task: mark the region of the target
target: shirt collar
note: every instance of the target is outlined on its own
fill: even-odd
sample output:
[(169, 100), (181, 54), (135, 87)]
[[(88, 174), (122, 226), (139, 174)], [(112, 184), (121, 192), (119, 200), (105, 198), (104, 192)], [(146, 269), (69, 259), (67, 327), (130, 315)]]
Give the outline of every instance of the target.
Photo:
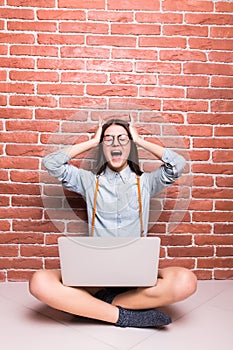
[(104, 174), (107, 178), (107, 179), (112, 181), (118, 177), (122, 179), (121, 180), (125, 183), (128, 182), (133, 172), (132, 171), (128, 164), (128, 166), (121, 171), (119, 172), (117, 172), (111, 169), (107, 166), (105, 170)]

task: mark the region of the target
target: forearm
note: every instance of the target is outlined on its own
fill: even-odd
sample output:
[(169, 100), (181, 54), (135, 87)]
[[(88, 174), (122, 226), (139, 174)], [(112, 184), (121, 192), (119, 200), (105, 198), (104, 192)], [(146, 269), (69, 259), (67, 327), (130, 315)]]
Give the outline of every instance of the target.
[(69, 156), (71, 158), (73, 158), (80, 154), (93, 148), (97, 146), (98, 144), (94, 138), (93, 138), (89, 140), (84, 142), (63, 148), (62, 151), (63, 152)]
[(155, 144), (151, 142), (145, 140), (141, 137), (139, 135), (135, 143), (137, 144), (137, 146), (141, 147), (146, 150), (148, 151), (161, 160), (163, 156), (163, 154), (165, 150), (165, 148), (157, 144)]

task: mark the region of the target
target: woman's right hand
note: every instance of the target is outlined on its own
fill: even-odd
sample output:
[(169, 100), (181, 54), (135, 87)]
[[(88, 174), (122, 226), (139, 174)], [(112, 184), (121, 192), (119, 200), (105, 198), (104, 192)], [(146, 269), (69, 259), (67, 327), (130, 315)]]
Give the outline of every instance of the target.
[(99, 117), (99, 123), (98, 128), (93, 138), (94, 141), (95, 139), (95, 143), (97, 147), (100, 142), (100, 140), (102, 132), (102, 127), (103, 123), (101, 117)]

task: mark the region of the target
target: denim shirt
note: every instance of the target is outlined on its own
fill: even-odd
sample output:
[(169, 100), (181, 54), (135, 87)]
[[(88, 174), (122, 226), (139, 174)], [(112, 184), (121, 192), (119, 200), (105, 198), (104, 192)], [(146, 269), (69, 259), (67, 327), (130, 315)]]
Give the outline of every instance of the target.
[[(95, 226), (95, 236), (107, 236), (136, 237), (140, 236), (140, 223), (137, 182), (135, 173), (128, 166), (120, 172), (115, 172), (108, 167), (99, 177), (99, 186), (97, 200)], [(49, 155), (44, 158), (44, 164), (50, 175), (58, 179), (66, 189), (76, 192), (82, 195), (86, 202), (87, 208), (89, 235), (91, 231), (91, 227), (96, 180), (96, 175), (90, 171), (78, 168), (68, 163), (71, 158), (60, 150)], [(151, 172), (144, 172), (140, 177), (141, 196), (142, 200), (143, 223), (144, 235), (147, 235), (149, 215), (150, 197), (158, 193), (171, 184), (181, 175), (186, 163), (184, 158), (173, 151), (165, 149), (162, 159), (163, 163), (159, 168)]]

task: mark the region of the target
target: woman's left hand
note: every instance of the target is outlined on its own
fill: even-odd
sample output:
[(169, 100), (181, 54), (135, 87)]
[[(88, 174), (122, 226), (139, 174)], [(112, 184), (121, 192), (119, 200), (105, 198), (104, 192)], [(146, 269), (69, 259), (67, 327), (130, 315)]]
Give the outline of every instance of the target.
[(134, 120), (132, 116), (130, 114), (130, 119), (129, 128), (133, 141), (137, 144), (140, 138), (140, 137), (134, 125)]

